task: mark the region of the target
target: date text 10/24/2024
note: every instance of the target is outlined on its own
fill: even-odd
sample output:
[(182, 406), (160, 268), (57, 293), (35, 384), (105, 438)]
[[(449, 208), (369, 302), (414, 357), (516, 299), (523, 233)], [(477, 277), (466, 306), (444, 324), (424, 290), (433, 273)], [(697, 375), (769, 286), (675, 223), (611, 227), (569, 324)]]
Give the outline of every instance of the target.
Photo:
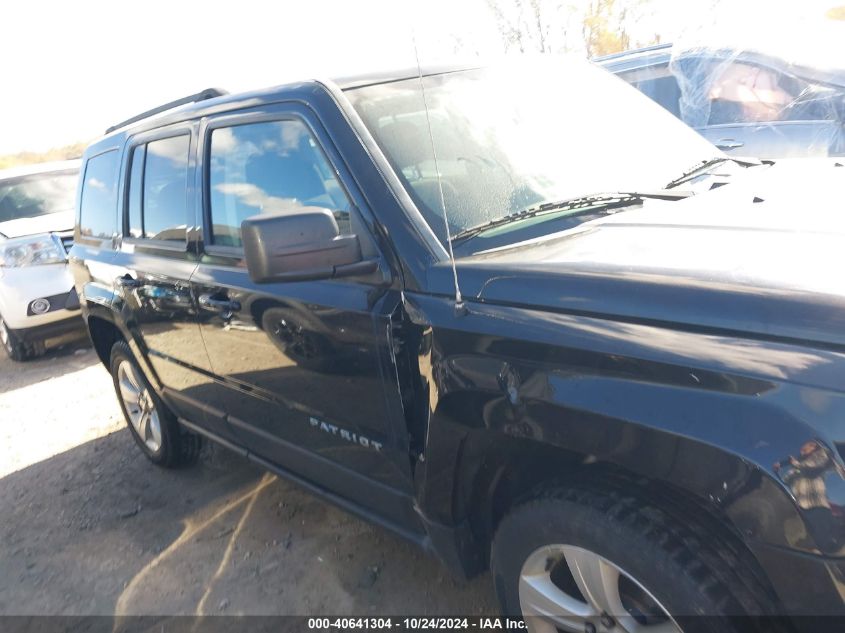
[(308, 618), (308, 629), (320, 631), (341, 630), (394, 629), (405, 630), (526, 630), (526, 625), (523, 620), (515, 618), (483, 617), (463, 618), (425, 617), (379, 617), (371, 618)]

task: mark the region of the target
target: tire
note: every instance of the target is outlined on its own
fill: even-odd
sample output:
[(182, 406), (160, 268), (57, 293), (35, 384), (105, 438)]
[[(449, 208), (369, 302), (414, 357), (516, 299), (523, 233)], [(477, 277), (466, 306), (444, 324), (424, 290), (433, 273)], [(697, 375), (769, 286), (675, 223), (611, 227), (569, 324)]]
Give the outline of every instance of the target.
[(15, 361), (21, 362), (29, 360), (44, 354), (46, 349), (43, 341), (34, 341), (26, 342), (21, 339), (14, 330), (8, 328), (0, 315), (0, 343), (9, 357)]
[[(555, 488), (515, 507), (500, 521), (492, 543), (491, 566), (497, 596), (505, 616), (525, 617), (530, 631), (540, 632), (560, 630), (586, 631), (626, 631), (632, 629), (715, 633), (782, 630), (783, 622), (775, 620), (775, 599), (717, 532), (689, 529), (652, 501), (619, 493)], [(561, 616), (553, 625), (554, 618), (529, 617), (543, 611)]]
[(110, 369), (116, 394), (129, 429), (139, 447), (149, 460), (160, 466), (172, 468), (189, 465), (196, 462), (201, 446), (201, 437), (180, 427), (175, 416), (159, 398), (139, 367), (127, 343), (119, 340), (112, 347), (110, 358)]

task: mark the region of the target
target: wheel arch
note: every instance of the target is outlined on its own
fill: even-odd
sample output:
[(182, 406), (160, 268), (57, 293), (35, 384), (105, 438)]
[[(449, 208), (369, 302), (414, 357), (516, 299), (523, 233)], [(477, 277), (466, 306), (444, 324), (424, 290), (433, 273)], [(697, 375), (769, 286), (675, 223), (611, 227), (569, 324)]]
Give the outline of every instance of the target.
[(114, 344), (119, 341), (127, 341), (126, 337), (119, 327), (112, 320), (100, 315), (92, 315), (87, 316), (87, 325), (90, 338), (95, 351), (102, 364), (107, 368), (109, 367), (111, 350)]
[[(749, 540), (766, 537), (760, 525), (749, 527), (749, 521), (758, 517), (741, 514), (708, 491), (707, 484), (682, 486), (677, 483), (685, 480), (681, 471), (674, 471), (678, 479), (648, 471), (642, 465), (597, 458), (593, 455), (525, 439), (485, 432), (467, 435), (461, 448), (458, 481), (471, 482), (455, 491), (454, 508), (464, 514), (477, 549), (476, 557), (487, 563), (496, 528), (509, 510), (550, 490), (565, 488), (601, 492), (628, 491), (639, 497), (653, 499), (675, 520), (719, 539), (731, 556), (740, 561), (780, 606), (778, 594)], [(721, 465), (714, 469), (713, 476), (721, 473), (723, 480), (736, 482), (733, 486), (744, 489), (749, 497), (770, 497), (752, 500), (751, 507), (782, 511), (795, 508), (781, 490), (765, 485), (758, 469), (734, 456), (716, 457), (718, 448), (695, 446), (695, 450), (704, 452), (705, 458)], [(693, 446), (678, 446), (678, 452), (689, 451)], [(677, 442), (673, 437), (668, 444)]]
[[(505, 424), (469, 429), (442, 420), (433, 420), (429, 435), (428, 456), (441, 455), (436, 463), (426, 463), (417, 496), (422, 511), (441, 524), (463, 525), (471, 537), (462, 536), (460, 545), (471, 552), (463, 558), (480, 562), (469, 573), (485, 570), (493, 535), (499, 522), (509, 509), (549, 486), (594, 487), (605, 491), (627, 487), (660, 499), (679, 521), (695, 524), (721, 534), (737, 556), (751, 565), (763, 583), (771, 587), (763, 560), (758, 557), (759, 546), (797, 549), (792, 541), (796, 526), (807, 533), (811, 532), (787, 490), (766, 469), (748, 458), (700, 440), (626, 422), (595, 416), (587, 420), (589, 433), (568, 433), (566, 446), (517, 435), (519, 426)], [(454, 481), (451, 489), (431, 473), (446, 470), (446, 459), (453, 462)], [(444, 457), (446, 446), (457, 446), (452, 456)], [(616, 450), (601, 450), (599, 446), (612, 446)], [(599, 444), (590, 441), (601, 437)]]
[(643, 450), (616, 454), (597, 454), (574, 442), (567, 448), (494, 432), (468, 433), (461, 449), (459, 470), (453, 502), (456, 512), (468, 517), (480, 536), (489, 536), (504, 512), (538, 487), (553, 482), (568, 482), (573, 485), (634, 486), (653, 494), (675, 500), (679, 507), (706, 509), (708, 515), (718, 517), (740, 540), (752, 539), (784, 547), (794, 546), (783, 532), (784, 523), (803, 520), (786, 490), (762, 468), (745, 458), (695, 440), (657, 431), (639, 430), (645, 436), (636, 442)]

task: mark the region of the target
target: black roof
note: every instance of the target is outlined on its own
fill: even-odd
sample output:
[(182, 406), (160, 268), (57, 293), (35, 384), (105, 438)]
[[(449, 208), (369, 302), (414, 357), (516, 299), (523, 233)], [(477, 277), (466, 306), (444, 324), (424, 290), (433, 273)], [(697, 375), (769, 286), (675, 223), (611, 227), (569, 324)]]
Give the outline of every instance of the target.
[(378, 71), (365, 74), (335, 78), (331, 81), (342, 90), (348, 90), (377, 84), (388, 83), (416, 78), (444, 74), (477, 68), (484, 64), (475, 63), (431, 65), (426, 66)]
[(247, 92), (232, 94), (218, 88), (211, 88), (155, 107), (109, 127), (106, 131), (106, 135), (165, 112), (169, 113), (161, 120), (184, 120), (190, 118), (192, 113), (215, 106), (252, 99), (266, 100), (275, 94), (309, 84), (320, 83), (330, 83), (342, 90), (349, 90), (377, 84), (387, 83), (428, 76), (443, 74), (476, 68), (479, 64), (451, 64), (449, 65), (437, 65), (380, 71), (328, 80), (309, 80), (289, 83)]

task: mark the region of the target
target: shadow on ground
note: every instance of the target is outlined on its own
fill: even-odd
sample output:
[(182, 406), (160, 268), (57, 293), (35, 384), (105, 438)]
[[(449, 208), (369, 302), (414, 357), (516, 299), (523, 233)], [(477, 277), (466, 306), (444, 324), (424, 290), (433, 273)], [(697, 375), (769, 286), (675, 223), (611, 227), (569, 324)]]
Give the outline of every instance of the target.
[(206, 447), (200, 463), (191, 469), (170, 471), (154, 467), (139, 453), (126, 429), (88, 442), (3, 477), (0, 486), (0, 614), (105, 615), (164, 615), (225, 614), (275, 615), (493, 614), (496, 610), (488, 576), (467, 583), (453, 578), (435, 560), (393, 535), (350, 516), (220, 448)]
[(44, 355), (27, 361), (20, 362), (12, 361), (0, 348), (0, 394), (32, 385), (47, 380), (61, 376), (69, 372), (85, 368), (100, 362), (91, 348), (89, 339), (85, 336), (73, 340), (58, 347), (48, 349)]

